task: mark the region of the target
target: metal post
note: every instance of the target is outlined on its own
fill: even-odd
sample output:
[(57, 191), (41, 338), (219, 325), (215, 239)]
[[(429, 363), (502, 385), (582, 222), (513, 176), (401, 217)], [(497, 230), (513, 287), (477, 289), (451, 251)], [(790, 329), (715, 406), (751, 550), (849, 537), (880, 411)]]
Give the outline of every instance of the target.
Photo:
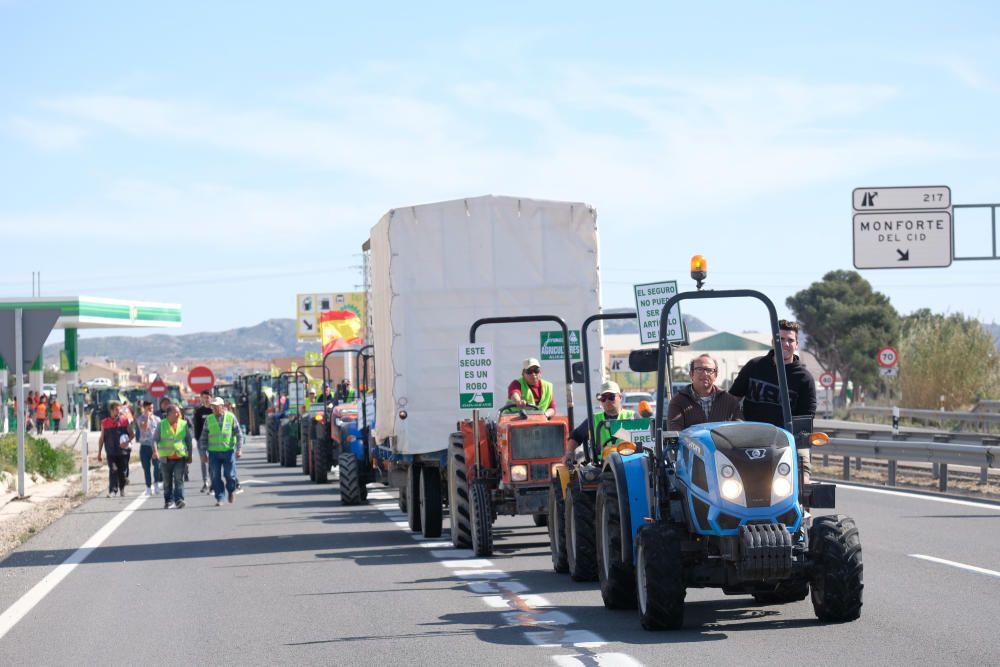
[(88, 430), (83, 430), (82, 434), (81, 457), (82, 461), (81, 466), (81, 487), (85, 498), (87, 496), (89, 489), (89, 457), (88, 434)]
[(945, 463), (941, 463), (939, 466), (940, 473), (939, 482), (939, 490), (942, 492), (946, 492), (948, 487), (948, 465)]
[(843, 473), (842, 477), (844, 481), (849, 481), (851, 477), (850, 468), (850, 456), (843, 456)]
[(18, 497), (23, 498), (25, 494), (25, 417), (26, 411), (23, 378), (24, 361), (23, 340), (23, 309), (17, 307), (14, 312), (15, 344), (15, 389), (17, 400), (17, 449)]
[(896, 460), (889, 460), (888, 463), (888, 482), (887, 482), (889, 486), (896, 486), (897, 462)]

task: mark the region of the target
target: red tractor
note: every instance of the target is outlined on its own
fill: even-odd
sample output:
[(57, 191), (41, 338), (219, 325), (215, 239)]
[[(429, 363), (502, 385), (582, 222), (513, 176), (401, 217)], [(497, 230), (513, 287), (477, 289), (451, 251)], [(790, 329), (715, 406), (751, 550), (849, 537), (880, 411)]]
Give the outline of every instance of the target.
[[(519, 407), (510, 403), (500, 408), (495, 419), (480, 419), (478, 410), (474, 410), (472, 419), (461, 421), (449, 440), (448, 487), (452, 542), (457, 547), (471, 547), (478, 556), (489, 556), (493, 550), (493, 522), (498, 515), (533, 515), (536, 525), (545, 525), (547, 519), (549, 486), (555, 466), (563, 461), (572, 422), (572, 393), (567, 391), (567, 415), (555, 415), (550, 418), (533, 406)], [(555, 321), (562, 327), (567, 387), (571, 385), (567, 324), (554, 315), (479, 319), (472, 327), (471, 342), (475, 344), (475, 332), (478, 326), (489, 323)]]

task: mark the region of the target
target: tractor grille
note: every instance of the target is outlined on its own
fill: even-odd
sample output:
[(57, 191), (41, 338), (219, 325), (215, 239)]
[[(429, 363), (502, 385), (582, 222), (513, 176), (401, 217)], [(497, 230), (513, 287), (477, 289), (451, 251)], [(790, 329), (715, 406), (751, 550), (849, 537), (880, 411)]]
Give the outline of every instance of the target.
[(541, 464), (533, 463), (530, 467), (530, 479), (547, 481), (550, 476), (549, 472), (550, 468), (548, 464), (542, 463)]
[(511, 455), (513, 460), (552, 458), (562, 458), (565, 448), (564, 429), (561, 424), (539, 424), (510, 429)]
[(720, 513), (717, 518), (717, 522), (720, 528), (727, 530), (736, 529), (739, 525), (741, 519), (725, 513)]
[(693, 456), (691, 471), (692, 484), (701, 489), (707, 492), (708, 488), (705, 462), (699, 456)]
[(708, 515), (709, 505), (693, 495), (691, 497), (695, 517), (699, 526), (703, 530), (709, 530)]

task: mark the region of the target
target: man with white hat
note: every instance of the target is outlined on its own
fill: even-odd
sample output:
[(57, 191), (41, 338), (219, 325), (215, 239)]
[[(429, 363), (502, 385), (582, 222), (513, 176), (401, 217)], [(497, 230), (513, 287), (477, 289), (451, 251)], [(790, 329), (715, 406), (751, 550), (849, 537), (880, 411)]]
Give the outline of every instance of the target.
[(233, 413), (226, 410), (224, 398), (216, 397), (210, 400), (213, 415), (206, 417), (204, 427), (198, 440), (198, 446), (202, 462), (208, 463), (212, 488), (216, 501), (216, 506), (221, 506), (223, 495), (228, 493), (228, 502), (233, 504), (236, 490), (235, 461), (240, 458), (243, 444), (243, 434)]
[[(603, 382), (597, 397), (601, 407), (600, 411), (595, 412), (592, 419), (596, 436), (598, 442), (597, 453), (599, 458), (604, 446), (614, 440), (614, 433), (618, 430), (613, 423), (619, 420), (636, 418), (634, 412), (622, 408), (622, 393), (619, 384), (611, 380)], [(571, 446), (568, 451), (566, 458), (567, 464), (572, 463), (577, 449), (589, 442), (590, 432), (586, 418), (570, 435), (568, 441)]]
[(520, 407), (532, 406), (544, 412), (547, 417), (553, 416), (556, 412), (556, 407), (552, 383), (542, 379), (539, 361), (535, 358), (528, 358), (523, 361), (521, 376), (510, 383), (508, 387), (508, 401)]

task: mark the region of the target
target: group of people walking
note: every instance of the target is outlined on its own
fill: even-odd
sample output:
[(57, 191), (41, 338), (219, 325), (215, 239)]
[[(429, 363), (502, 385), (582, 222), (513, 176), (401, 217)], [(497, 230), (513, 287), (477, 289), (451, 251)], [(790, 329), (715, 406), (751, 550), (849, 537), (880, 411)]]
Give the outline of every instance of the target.
[(242, 454), (244, 435), (235, 415), (233, 406), (220, 397), (213, 397), (208, 390), (200, 395), (201, 404), (194, 411), (193, 424), (185, 418), (179, 405), (165, 397), (160, 400), (159, 410), (154, 413), (152, 401), (143, 401), (139, 415), (132, 419), (127, 408), (115, 400), (109, 403), (110, 416), (102, 421), (98, 457), (99, 462), (104, 452), (107, 456), (109, 471), (108, 497), (125, 494), (132, 443), (138, 439), (147, 496), (163, 494), (165, 509), (185, 508), (184, 482), (189, 480), (189, 466), (193, 462), (195, 446), (198, 450), (203, 482), (201, 493), (213, 492), (216, 506), (221, 506), (224, 498), (230, 503), (235, 502), (235, 495), (241, 491), (236, 470), (236, 461)]
[[(63, 409), (61, 404), (54, 396), (50, 398), (47, 394), (41, 392), (37, 394), (33, 391), (29, 391), (25, 399), (25, 407), (24, 414), (26, 431), (30, 432), (33, 428), (40, 436), (47, 428), (51, 418), (52, 429), (57, 433), (60, 429), (60, 424), (63, 417)], [(14, 398), (14, 414), (20, 418), (21, 413), (18, 412), (17, 400)]]

